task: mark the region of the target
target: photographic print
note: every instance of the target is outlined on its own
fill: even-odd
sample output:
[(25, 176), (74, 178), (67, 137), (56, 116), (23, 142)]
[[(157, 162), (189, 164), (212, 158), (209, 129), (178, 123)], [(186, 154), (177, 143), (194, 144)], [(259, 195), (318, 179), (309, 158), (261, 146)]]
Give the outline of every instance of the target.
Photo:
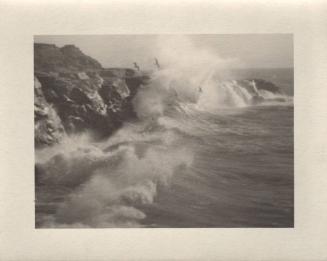
[(179, 35), (127, 35), (38, 35), (34, 36), (35, 211), (35, 228), (42, 228), (257, 228), (294, 227), (294, 129), (293, 34), (201, 34)]

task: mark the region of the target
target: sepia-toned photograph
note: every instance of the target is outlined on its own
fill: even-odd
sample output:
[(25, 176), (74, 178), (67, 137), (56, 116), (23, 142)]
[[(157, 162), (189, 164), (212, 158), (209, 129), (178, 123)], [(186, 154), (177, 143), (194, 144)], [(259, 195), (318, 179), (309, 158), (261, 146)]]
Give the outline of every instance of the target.
[(294, 123), (293, 34), (215, 34), (145, 35), (34, 35), (34, 130), (35, 164), (35, 228), (264, 228), (294, 228)]

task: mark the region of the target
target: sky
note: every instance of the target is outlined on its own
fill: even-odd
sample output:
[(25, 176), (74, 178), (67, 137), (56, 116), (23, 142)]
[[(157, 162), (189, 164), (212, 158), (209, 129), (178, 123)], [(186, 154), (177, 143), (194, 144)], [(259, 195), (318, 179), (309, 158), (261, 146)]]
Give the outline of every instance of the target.
[(206, 52), (217, 59), (230, 61), (230, 67), (237, 68), (288, 68), (293, 67), (293, 34), (215, 34), (197, 35), (193, 35), (61, 35), (40, 35), (34, 37), (34, 41), (40, 43), (50, 43), (61, 47), (67, 44), (74, 44), (86, 54), (96, 59), (105, 67), (133, 67), (133, 62), (137, 62), (142, 69), (153, 69), (154, 65), (154, 58), (159, 57), (163, 49), (173, 54), (178, 57), (179, 53), (190, 56), (196, 57), (197, 52)]

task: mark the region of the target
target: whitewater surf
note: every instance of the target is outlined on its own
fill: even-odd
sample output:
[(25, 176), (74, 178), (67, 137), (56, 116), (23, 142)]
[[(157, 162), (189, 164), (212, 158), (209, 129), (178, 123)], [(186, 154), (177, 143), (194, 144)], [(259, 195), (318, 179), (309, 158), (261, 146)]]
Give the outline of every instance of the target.
[(254, 227), (282, 227), (292, 225), (293, 207), (293, 164), (293, 150), (292, 137), (293, 109), (292, 98), (281, 92), (275, 92), (257, 88), (255, 81), (221, 80), (211, 71), (195, 79), (164, 70), (155, 73), (149, 84), (140, 89), (132, 101), (137, 115), (137, 120), (126, 122), (120, 130), (105, 140), (95, 141), (86, 134), (68, 136), (57, 145), (36, 151), (36, 175), (37, 214), (36, 226), (41, 227), (237, 227), (241, 226)]

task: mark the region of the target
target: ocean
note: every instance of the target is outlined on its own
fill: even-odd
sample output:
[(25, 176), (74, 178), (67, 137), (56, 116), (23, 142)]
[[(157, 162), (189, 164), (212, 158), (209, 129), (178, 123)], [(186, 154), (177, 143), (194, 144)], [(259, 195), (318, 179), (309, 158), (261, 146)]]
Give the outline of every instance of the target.
[[(43, 174), (36, 181), (36, 227), (77, 227), (146, 227), (150, 228), (163, 227), (177, 228), (240, 227), (294, 227), (294, 146), (293, 69), (243, 69), (236, 70), (222, 80), (212, 70), (201, 75), (201, 80), (185, 77), (186, 74), (171, 77), (171, 72), (161, 72), (150, 85), (141, 88), (132, 102), (139, 119), (128, 122), (112, 136), (104, 140), (93, 140), (90, 134), (80, 134), (67, 137), (60, 144), (36, 151), (36, 172)], [(240, 82), (241, 79), (262, 79), (273, 83), (281, 88), (281, 94), (250, 87), (253, 82)], [(261, 96), (260, 102), (251, 102), (255, 94)]]

